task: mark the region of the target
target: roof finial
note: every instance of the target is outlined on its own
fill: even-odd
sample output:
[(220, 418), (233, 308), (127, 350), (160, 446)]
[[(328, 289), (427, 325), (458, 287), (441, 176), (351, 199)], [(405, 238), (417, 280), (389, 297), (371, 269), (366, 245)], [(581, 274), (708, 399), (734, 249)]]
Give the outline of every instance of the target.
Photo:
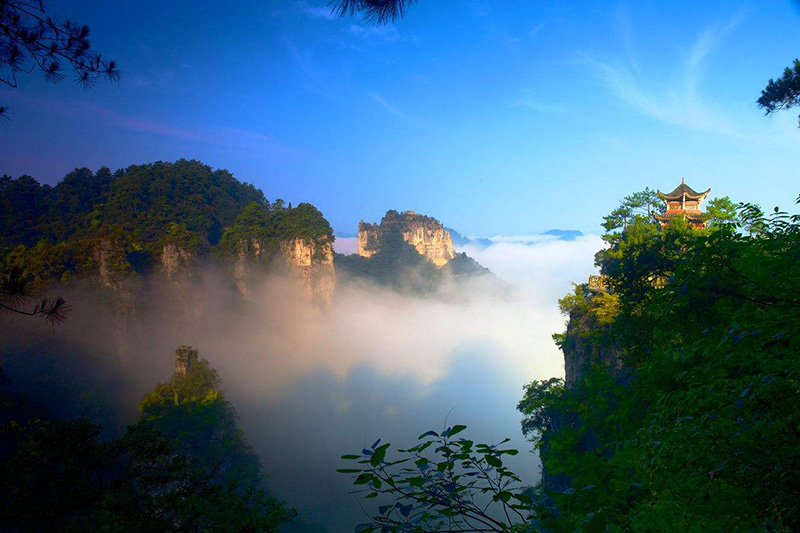
[(685, 184), (685, 177), (682, 177), (682, 184)]

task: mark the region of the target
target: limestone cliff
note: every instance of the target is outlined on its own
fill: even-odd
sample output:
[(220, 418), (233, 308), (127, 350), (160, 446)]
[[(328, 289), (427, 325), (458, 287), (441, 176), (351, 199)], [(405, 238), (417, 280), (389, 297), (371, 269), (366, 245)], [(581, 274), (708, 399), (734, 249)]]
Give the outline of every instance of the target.
[(251, 274), (250, 272), (252, 268), (259, 268), (259, 265), (267, 262), (265, 242), (261, 239), (251, 238), (241, 240), (235, 255), (232, 272), (234, 281), (241, 295), (246, 299), (250, 299), (251, 295), (250, 283), (248, 283)]
[(175, 355), (176, 359), (174, 372), (173, 376), (177, 378), (185, 378), (192, 367), (197, 365), (198, 361), (199, 351), (189, 346), (182, 345), (176, 350)]
[(178, 281), (186, 277), (191, 274), (194, 255), (184, 248), (174, 243), (163, 244), (161, 258), (161, 263), (163, 271), (168, 280), (173, 281)]
[(107, 290), (112, 303), (111, 312), (114, 329), (113, 334), (115, 338), (120, 361), (126, 362), (129, 356), (128, 339), (130, 331), (136, 324), (136, 315), (135, 294), (132, 288), (124, 249), (120, 243), (107, 239), (103, 239), (92, 248), (92, 257), (97, 270), (97, 277), (100, 285)]
[(417, 252), (439, 268), (442, 267), (455, 257), (451, 235), (437, 219), (423, 215), (419, 215), (412, 211), (399, 212), (390, 209), (379, 224), (360, 222), (358, 236), (358, 255), (368, 258), (380, 251), (386, 235), (393, 232), (401, 235), (403, 240), (415, 248)]
[(381, 232), (379, 224), (367, 223), (361, 220), (359, 224), (357, 239), (358, 249), (358, 255), (368, 258), (374, 255), (380, 250), (380, 236)]
[[(266, 271), (275, 268), (286, 271), (297, 280), (303, 291), (314, 304), (326, 308), (332, 301), (336, 280), (335, 269), (333, 261), (333, 248), (332, 241), (324, 236), (317, 239), (293, 239), (280, 241), (278, 245), (278, 254), (274, 254), (274, 247), (270, 249), (265, 241), (258, 239), (250, 239), (241, 243), (233, 265), (233, 277), (239, 291), (248, 300), (252, 295), (249, 281), (252, 276), (252, 269)], [(275, 262), (275, 258), (279, 259), (277, 266)]]
[[(610, 329), (598, 321), (596, 314), (591, 311), (597, 305), (596, 298), (600, 298), (605, 291), (598, 282), (598, 277), (592, 277), (589, 284), (576, 287), (576, 295), (580, 296), (570, 310), (566, 330), (561, 336), (560, 347), (564, 355), (565, 371), (565, 387), (574, 398), (580, 401), (585, 395), (586, 379), (593, 369), (601, 369), (611, 375), (619, 385), (630, 381), (630, 369), (625, 367), (621, 352)], [(569, 429), (580, 428), (583, 423), (579, 412), (563, 412), (551, 411), (551, 429), (542, 436), (541, 456), (542, 460), (542, 483), (548, 491), (563, 492), (571, 487), (571, 477), (566, 474), (551, 474), (548, 468), (548, 456), (550, 435)], [(587, 453), (602, 448), (602, 441), (594, 431), (589, 428), (582, 433), (581, 437), (575, 444), (575, 449)]]
[(281, 256), (290, 272), (297, 276), (306, 294), (310, 296), (312, 302), (321, 307), (328, 307), (332, 301), (336, 280), (334, 262), (333, 244), (329, 238), (315, 240), (295, 239), (280, 242), (280, 250)]

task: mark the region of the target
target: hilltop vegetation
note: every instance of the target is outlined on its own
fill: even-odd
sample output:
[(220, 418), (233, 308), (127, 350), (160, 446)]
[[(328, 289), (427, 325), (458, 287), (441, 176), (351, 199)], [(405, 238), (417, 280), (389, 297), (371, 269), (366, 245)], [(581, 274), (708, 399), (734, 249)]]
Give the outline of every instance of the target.
[(800, 433), (799, 348), (796, 332), (800, 330), (800, 285), (792, 272), (800, 256), (800, 216), (777, 212), (765, 218), (757, 207), (745, 205), (738, 216), (714, 223), (709, 230), (694, 230), (677, 220), (661, 231), (647, 217), (635, 217), (624, 230), (606, 235), (610, 246), (597, 257), (608, 290), (592, 290), (582, 284), (560, 303), (570, 320), (565, 334), (555, 336), (565, 353), (568, 382), (537, 382), (529, 385), (520, 407), (528, 416), (523, 428), (539, 445), (546, 471), (545, 494), (559, 509), (549, 520), (578, 528), (599, 516), (615, 530), (796, 530), (800, 525), (800, 492), (795, 481), (800, 469), (795, 443)]
[[(333, 242), (333, 229), (317, 208), (308, 203), (301, 203), (294, 207), (285, 208), (281, 200), (270, 206), (264, 203), (252, 202), (245, 207), (225, 232), (219, 244), (219, 250), (234, 253), (244, 248), (251, 252), (254, 244), (276, 250), (280, 241), (299, 239), (317, 244)], [(315, 249), (319, 251), (318, 245)]]
[(191, 361), (185, 373), (157, 386), (142, 402), (140, 419), (126, 428), (122, 436), (115, 439), (101, 439), (102, 427), (85, 419), (65, 421), (52, 418), (46, 410), (24, 396), (4, 389), (0, 393), (5, 415), (0, 421), (0, 488), (4, 496), (0, 509), (0, 520), (5, 527), (21, 531), (277, 531), (279, 526), (294, 520), (296, 513), (268, 493), (259, 460), (249, 447), (237, 426), (235, 408), (225, 399), (217, 373), (188, 346), (177, 350)]
[(197, 161), (180, 160), (173, 163), (163, 162), (132, 166), (115, 172), (103, 167), (95, 173), (86, 168), (74, 170), (55, 186), (42, 185), (30, 176), (0, 178), (0, 253), (4, 269), (21, 267), (38, 282), (66, 280), (76, 275), (94, 272), (98, 269), (97, 246), (102, 243), (115, 252), (112, 268), (123, 273), (144, 273), (152, 269), (166, 244), (173, 244), (190, 255), (204, 257), (216, 248), (223, 252), (233, 252), (244, 236), (255, 237), (268, 243), (289, 239), (332, 239), (332, 230), (320, 212), (311, 204), (301, 204), (294, 208), (280, 200), (270, 204), (254, 185), (239, 182), (226, 170), (215, 170)]

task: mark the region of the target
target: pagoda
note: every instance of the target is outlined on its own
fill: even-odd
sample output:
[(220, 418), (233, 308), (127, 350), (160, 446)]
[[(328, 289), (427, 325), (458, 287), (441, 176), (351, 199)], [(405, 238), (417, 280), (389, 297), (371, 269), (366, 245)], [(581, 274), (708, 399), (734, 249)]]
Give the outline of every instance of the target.
[(655, 214), (656, 219), (661, 222), (662, 227), (666, 226), (673, 219), (678, 216), (683, 216), (689, 225), (695, 228), (701, 228), (705, 227), (705, 223), (702, 218), (702, 213), (700, 209), (700, 203), (710, 194), (711, 188), (702, 193), (698, 193), (685, 183), (685, 178), (682, 178), (681, 184), (669, 193), (663, 193), (658, 190), (658, 196), (666, 202), (666, 211), (662, 214)]

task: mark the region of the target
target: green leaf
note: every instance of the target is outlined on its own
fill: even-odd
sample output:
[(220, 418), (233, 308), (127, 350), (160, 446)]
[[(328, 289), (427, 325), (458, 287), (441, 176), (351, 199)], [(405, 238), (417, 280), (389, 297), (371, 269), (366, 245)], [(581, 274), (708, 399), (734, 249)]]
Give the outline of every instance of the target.
[(426, 441), (425, 443), (418, 447), (417, 453), (420, 453), (425, 450), (433, 444), (433, 441)]
[(362, 473), (354, 480), (354, 484), (357, 485), (363, 485), (368, 483), (374, 478), (374, 474), (368, 473)]
[(501, 459), (492, 455), (485, 455), (485, 459), (488, 464), (492, 466), (497, 468), (502, 466), (502, 462)]
[(453, 426), (448, 435), (448, 437), (451, 437), (463, 431), (468, 427), (464, 425), (456, 425), (454, 426)]
[(390, 445), (388, 442), (375, 449), (373, 454), (370, 459), (370, 466), (377, 466), (384, 461), (386, 454), (387, 450)]
[(421, 487), (423, 486), (425, 482), (425, 478), (421, 477), (412, 477), (408, 479), (408, 481), (409, 485), (413, 487)]

